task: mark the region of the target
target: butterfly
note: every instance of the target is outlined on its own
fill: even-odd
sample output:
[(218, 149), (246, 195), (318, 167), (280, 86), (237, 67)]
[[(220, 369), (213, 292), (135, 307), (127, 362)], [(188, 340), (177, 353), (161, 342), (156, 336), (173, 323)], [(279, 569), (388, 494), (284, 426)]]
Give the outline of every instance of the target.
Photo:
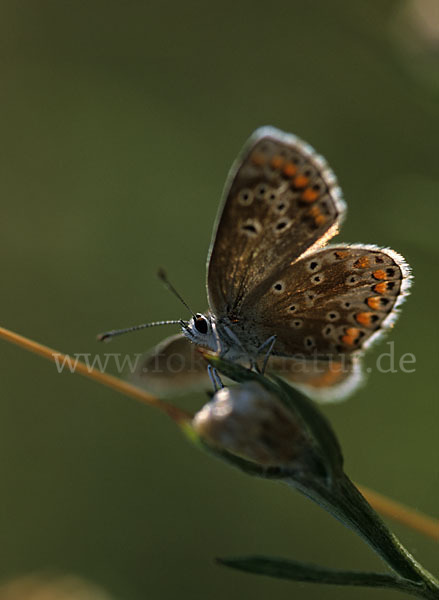
[(411, 283), (410, 269), (403, 257), (391, 249), (361, 244), (328, 245), (329, 240), (337, 233), (346, 213), (346, 205), (334, 174), (325, 161), (312, 147), (295, 136), (272, 127), (261, 127), (251, 135), (230, 171), (215, 226), (207, 262), (207, 278), (208, 312), (194, 314), (189, 321), (180, 321), (181, 333), (168, 338), (145, 356), (137, 370), (135, 379), (141, 385), (160, 395), (185, 391), (208, 384), (206, 365), (196, 348), (200, 346), (220, 353), (224, 358), (244, 364), (255, 365), (269, 349), (267, 368), (278, 372), (317, 401), (340, 399), (353, 392), (362, 379), (360, 359), (363, 352), (393, 324)]

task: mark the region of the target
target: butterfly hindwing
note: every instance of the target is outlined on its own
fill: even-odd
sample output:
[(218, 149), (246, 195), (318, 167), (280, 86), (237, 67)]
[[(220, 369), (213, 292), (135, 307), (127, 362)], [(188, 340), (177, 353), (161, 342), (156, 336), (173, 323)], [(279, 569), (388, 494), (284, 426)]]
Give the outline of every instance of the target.
[(322, 402), (343, 400), (347, 396), (364, 380), (361, 368), (361, 362), (356, 355), (345, 354), (332, 357), (328, 360), (291, 358), (273, 357), (268, 360), (268, 370), (276, 373), (315, 400)]
[(242, 306), (242, 318), (251, 320), (261, 339), (276, 334), (275, 354), (285, 356), (330, 356), (353, 353), (363, 349), (392, 324), (396, 315), (396, 309), (406, 294), (410, 281), (409, 269), (403, 258), (394, 251), (366, 245), (332, 245), (318, 251), (308, 253), (297, 261), (269, 277), (246, 298)]
[(134, 383), (159, 396), (165, 396), (185, 393), (191, 390), (208, 389), (211, 384), (207, 370), (207, 363), (197, 350), (197, 346), (191, 343), (182, 333), (167, 338), (142, 357), (132, 378)]

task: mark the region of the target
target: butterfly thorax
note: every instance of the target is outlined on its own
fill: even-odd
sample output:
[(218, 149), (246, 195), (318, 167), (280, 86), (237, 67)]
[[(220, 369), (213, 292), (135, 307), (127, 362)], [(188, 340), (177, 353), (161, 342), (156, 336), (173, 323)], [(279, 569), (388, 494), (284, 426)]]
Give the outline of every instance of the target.
[(210, 349), (233, 361), (256, 359), (262, 342), (255, 337), (253, 338), (241, 325), (239, 320), (227, 317), (217, 318), (211, 312), (204, 315), (197, 313), (189, 322), (185, 322), (182, 326), (182, 332), (189, 340), (196, 344)]

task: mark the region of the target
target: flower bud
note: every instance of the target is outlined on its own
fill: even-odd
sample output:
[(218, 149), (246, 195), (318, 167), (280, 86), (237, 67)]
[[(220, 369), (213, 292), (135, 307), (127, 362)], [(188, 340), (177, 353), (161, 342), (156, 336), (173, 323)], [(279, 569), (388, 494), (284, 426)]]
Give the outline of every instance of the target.
[(277, 396), (255, 381), (248, 381), (238, 386), (220, 389), (214, 396), (195, 416), (192, 423), (194, 430), (207, 444), (265, 467), (291, 467), (301, 455), (307, 443), (299, 420), (294, 413), (287, 408)]

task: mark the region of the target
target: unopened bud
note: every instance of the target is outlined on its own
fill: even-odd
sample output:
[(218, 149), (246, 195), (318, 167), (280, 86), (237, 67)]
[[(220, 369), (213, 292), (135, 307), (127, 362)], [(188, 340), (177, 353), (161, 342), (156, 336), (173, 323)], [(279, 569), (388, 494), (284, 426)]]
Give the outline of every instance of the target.
[(265, 467), (293, 466), (296, 460), (300, 457), (307, 442), (298, 419), (277, 397), (256, 381), (249, 381), (238, 386), (219, 390), (214, 396), (193, 418), (193, 427), (200, 437), (209, 444)]

